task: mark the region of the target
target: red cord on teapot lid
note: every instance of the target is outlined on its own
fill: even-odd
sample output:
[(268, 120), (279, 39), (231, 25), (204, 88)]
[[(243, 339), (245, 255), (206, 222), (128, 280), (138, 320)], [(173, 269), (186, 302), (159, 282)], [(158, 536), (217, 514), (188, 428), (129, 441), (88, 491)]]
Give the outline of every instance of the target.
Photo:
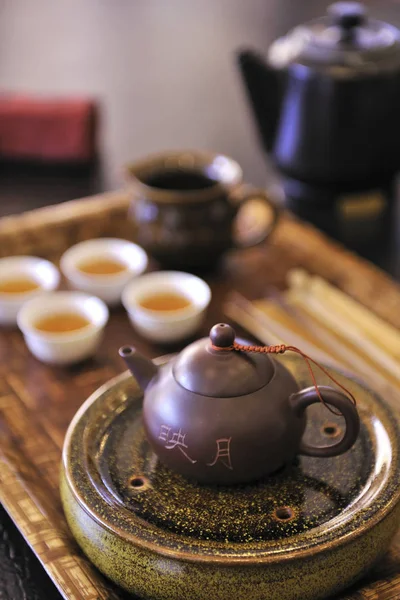
[[(318, 387), (313, 369), (311, 363), (318, 367), (328, 378), (348, 395), (355, 407), (356, 405), (356, 400), (354, 396), (351, 392), (329, 373), (327, 369), (297, 347), (283, 344), (279, 345), (261, 346), (240, 344), (234, 340), (234, 331), (229, 325), (221, 324), (211, 331), (211, 345), (214, 350), (221, 351), (234, 351), (255, 353), (276, 354), (283, 354), (288, 351), (299, 354), (305, 361), (307, 366), (314, 386), (317, 394), (321, 402), (331, 413), (341, 416), (340, 412), (333, 409), (325, 402)], [(219, 327), (218, 331), (214, 330)], [(224, 328), (222, 332), (221, 326)]]

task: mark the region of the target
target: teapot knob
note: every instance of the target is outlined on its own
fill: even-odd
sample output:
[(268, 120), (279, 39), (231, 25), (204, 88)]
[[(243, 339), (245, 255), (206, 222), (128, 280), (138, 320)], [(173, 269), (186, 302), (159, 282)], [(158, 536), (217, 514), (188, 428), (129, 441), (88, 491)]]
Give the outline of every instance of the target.
[(366, 11), (364, 6), (358, 2), (337, 2), (328, 7), (328, 11), (336, 25), (345, 30), (349, 30), (364, 23), (366, 16)]
[(235, 332), (233, 328), (229, 325), (224, 323), (220, 323), (212, 327), (210, 331), (210, 338), (213, 346), (220, 348), (228, 348), (232, 346), (234, 342), (235, 338)]

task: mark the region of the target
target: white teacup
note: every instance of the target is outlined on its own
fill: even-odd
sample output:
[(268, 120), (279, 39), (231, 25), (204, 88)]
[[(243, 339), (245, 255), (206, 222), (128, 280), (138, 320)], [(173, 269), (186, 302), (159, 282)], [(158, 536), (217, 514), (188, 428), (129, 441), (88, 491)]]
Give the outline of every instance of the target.
[[(148, 261), (145, 251), (139, 246), (126, 240), (114, 238), (99, 238), (82, 242), (71, 247), (63, 255), (60, 262), (61, 269), (71, 288), (84, 291), (96, 295), (109, 305), (114, 305), (120, 303), (122, 292), (128, 282), (145, 271)], [(121, 272), (109, 273), (91, 273), (81, 270), (86, 265), (94, 264), (102, 260), (117, 261), (123, 268)]]
[[(58, 269), (50, 262), (41, 258), (32, 256), (15, 256), (1, 259), (0, 258), (0, 323), (8, 325), (16, 324), (17, 314), (24, 303), (44, 292), (55, 290), (59, 286), (60, 276)], [(14, 293), (1, 291), (5, 284), (14, 284), (25, 279), (37, 284), (37, 288)]]
[[(32, 353), (40, 360), (47, 363), (63, 365), (78, 362), (87, 358), (94, 354), (102, 338), (103, 331), (109, 317), (109, 313), (106, 304), (98, 298), (84, 293), (71, 291), (67, 292), (54, 292), (35, 298), (24, 304), (17, 316), (18, 325), (24, 336), (25, 342)], [(50, 317), (63, 314), (68, 315), (78, 315), (87, 321), (86, 325), (71, 331), (45, 331), (38, 328), (39, 324)]]
[[(122, 296), (122, 302), (135, 329), (142, 335), (152, 341), (160, 343), (169, 343), (181, 340), (195, 333), (202, 323), (205, 313), (211, 299), (211, 291), (207, 283), (198, 277), (185, 272), (173, 271), (161, 271), (147, 274), (137, 278), (126, 287)], [(146, 299), (161, 294), (177, 294), (188, 300), (186, 307), (171, 310), (154, 310), (146, 307), (142, 304)]]

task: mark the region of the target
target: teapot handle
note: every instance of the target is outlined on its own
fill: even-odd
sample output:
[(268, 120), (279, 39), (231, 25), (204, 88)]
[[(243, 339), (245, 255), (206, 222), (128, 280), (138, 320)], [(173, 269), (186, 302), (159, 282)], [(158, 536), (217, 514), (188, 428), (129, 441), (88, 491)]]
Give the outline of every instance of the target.
[[(300, 443), (299, 454), (317, 457), (331, 457), (339, 455), (345, 452), (352, 447), (358, 437), (360, 426), (359, 416), (356, 407), (345, 394), (329, 386), (318, 386), (325, 402), (339, 410), (345, 420), (345, 431), (342, 439), (335, 444), (328, 446), (315, 446), (307, 444), (303, 441)], [(307, 407), (313, 403), (322, 403), (314, 386), (304, 389), (290, 397), (290, 402), (294, 411), (299, 417), (303, 415)]]
[(238, 248), (250, 248), (262, 244), (271, 234), (274, 230), (278, 222), (281, 212), (279, 206), (267, 195), (265, 191), (248, 184), (243, 184), (230, 193), (230, 199), (232, 203), (239, 207), (244, 205), (245, 203), (256, 200), (267, 206), (271, 216), (270, 220), (261, 231), (257, 231), (256, 235), (252, 236), (248, 239), (234, 239), (234, 245)]

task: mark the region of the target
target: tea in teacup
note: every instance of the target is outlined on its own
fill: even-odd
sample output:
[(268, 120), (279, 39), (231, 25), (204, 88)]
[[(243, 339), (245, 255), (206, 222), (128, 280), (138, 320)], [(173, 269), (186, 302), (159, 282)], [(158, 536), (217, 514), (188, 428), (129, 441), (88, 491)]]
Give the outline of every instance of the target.
[(21, 276), (10, 278), (0, 282), (0, 294), (18, 294), (27, 293), (36, 290), (40, 289), (40, 284), (32, 277), (28, 275), (19, 275)]
[(123, 290), (132, 278), (142, 273), (147, 268), (147, 255), (138, 245), (123, 239), (113, 238), (97, 238), (83, 241), (69, 248), (62, 256), (60, 262), (61, 269), (68, 283), (71, 288), (91, 293), (100, 298), (108, 304), (113, 305), (120, 303)]
[(181, 310), (190, 306), (192, 302), (187, 297), (177, 292), (158, 292), (145, 297), (141, 300), (139, 300), (139, 305), (146, 309), (156, 311), (170, 311)]
[(56, 313), (42, 317), (35, 322), (34, 326), (38, 331), (46, 333), (52, 333), (56, 334), (73, 332), (86, 327), (90, 324), (90, 320), (77, 312)]
[(121, 273), (128, 270), (127, 265), (117, 258), (109, 256), (102, 257), (94, 257), (90, 259), (86, 259), (79, 262), (77, 266), (79, 270), (88, 275), (112, 275)]

